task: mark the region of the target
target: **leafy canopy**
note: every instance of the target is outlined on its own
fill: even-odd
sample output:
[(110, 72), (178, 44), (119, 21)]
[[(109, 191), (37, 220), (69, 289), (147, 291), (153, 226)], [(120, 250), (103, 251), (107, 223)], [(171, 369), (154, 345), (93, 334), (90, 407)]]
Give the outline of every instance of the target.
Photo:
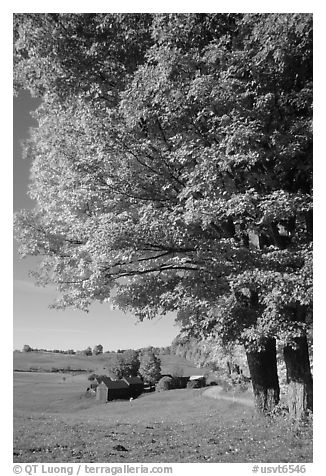
[(197, 335), (218, 333), (228, 339), (250, 343), (264, 336), (277, 336), (286, 340), (305, 331), (310, 326), (312, 297), (312, 17), (307, 14), (16, 14), (15, 19), (15, 88), (26, 88), (43, 99), (35, 114), (39, 123), (25, 147), (25, 153), (32, 163), (32, 181), (29, 194), (38, 202), (34, 210), (21, 212), (16, 218), (16, 232), (22, 255), (42, 255), (42, 263), (35, 277), (39, 284), (55, 283), (62, 296), (56, 307), (73, 306), (86, 311), (94, 299), (103, 302), (110, 299), (122, 309), (131, 310), (140, 319), (177, 310), (181, 327)]

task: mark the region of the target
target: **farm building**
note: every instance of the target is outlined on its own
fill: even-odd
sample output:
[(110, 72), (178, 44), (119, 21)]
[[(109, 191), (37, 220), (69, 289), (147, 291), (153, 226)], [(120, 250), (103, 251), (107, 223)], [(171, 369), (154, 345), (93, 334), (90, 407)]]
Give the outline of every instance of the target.
[(197, 382), (199, 388), (200, 387), (204, 387), (206, 384), (206, 379), (204, 375), (193, 375), (189, 377), (189, 383), (192, 382)]
[(205, 376), (203, 375), (191, 375), (189, 378), (190, 381), (201, 380), (205, 380)]
[(125, 377), (121, 380), (125, 381), (128, 385), (130, 390), (130, 396), (134, 398), (138, 397), (143, 391), (144, 389), (144, 384), (142, 380), (138, 377)]
[(114, 381), (108, 377), (102, 376), (100, 380), (101, 380), (97, 388), (96, 395), (96, 399), (100, 401), (104, 402), (116, 399), (126, 399), (131, 397), (130, 386), (126, 382), (122, 380), (118, 380)]
[(135, 398), (139, 396), (143, 391), (144, 386), (142, 380), (137, 377), (126, 377), (122, 379), (117, 380), (113, 380), (109, 377), (105, 376), (101, 376), (96, 378), (98, 385), (96, 391), (96, 400), (104, 402), (116, 399), (124, 399)]
[(184, 376), (181, 376), (177, 377), (173, 377), (175, 388), (186, 388), (188, 381), (189, 381), (189, 377)]

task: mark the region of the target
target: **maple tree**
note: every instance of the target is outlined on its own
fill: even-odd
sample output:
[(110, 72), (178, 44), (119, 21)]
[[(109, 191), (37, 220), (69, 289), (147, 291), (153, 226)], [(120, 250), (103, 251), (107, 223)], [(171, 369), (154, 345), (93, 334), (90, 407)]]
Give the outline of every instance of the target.
[(138, 352), (132, 349), (131, 349), (124, 351), (122, 355), (124, 364), (125, 374), (127, 376), (137, 376), (140, 364), (140, 362)]
[(140, 363), (138, 352), (132, 349), (129, 349), (121, 352), (114, 353), (108, 362), (107, 367), (110, 371), (116, 378), (120, 379), (124, 377), (137, 377)]
[(159, 379), (161, 374), (161, 361), (154, 353), (150, 351), (146, 351), (145, 353), (141, 354), (140, 359), (139, 373), (145, 382), (153, 386)]
[(311, 406), (312, 383), (305, 337), (311, 326), (312, 286), (312, 17), (308, 14), (16, 14), (15, 19), (15, 89), (26, 88), (43, 99), (35, 115), (39, 123), (25, 147), (25, 154), (32, 160), (32, 182), (29, 193), (38, 203), (34, 210), (21, 212), (16, 218), (16, 231), (22, 255), (42, 255), (42, 263), (35, 277), (39, 284), (55, 283), (61, 294), (57, 307), (73, 306), (86, 311), (94, 300), (104, 302), (111, 298), (121, 309), (131, 310), (140, 320), (176, 310), (182, 327), (200, 335), (217, 334), (224, 339), (245, 344), (258, 408), (267, 411), (278, 402), (279, 392), (276, 368), (275, 338), (283, 340), (293, 403), (299, 391), (306, 396), (301, 407)]

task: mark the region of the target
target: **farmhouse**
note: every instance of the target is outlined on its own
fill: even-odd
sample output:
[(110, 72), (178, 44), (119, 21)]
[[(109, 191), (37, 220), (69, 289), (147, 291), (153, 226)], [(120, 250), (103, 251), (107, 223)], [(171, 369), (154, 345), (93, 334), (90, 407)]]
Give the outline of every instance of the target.
[(110, 401), (116, 399), (125, 399), (136, 398), (142, 393), (143, 389), (143, 383), (140, 378), (134, 377), (126, 377), (122, 379), (117, 380), (113, 380), (109, 377), (105, 376), (97, 377), (98, 385), (96, 391), (96, 398), (98, 401), (105, 402)]

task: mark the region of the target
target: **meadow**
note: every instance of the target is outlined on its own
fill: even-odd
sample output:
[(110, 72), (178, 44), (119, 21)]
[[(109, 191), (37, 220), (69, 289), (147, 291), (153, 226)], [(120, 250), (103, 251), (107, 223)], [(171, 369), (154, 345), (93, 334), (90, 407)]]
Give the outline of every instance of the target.
[(13, 456), (14, 462), (139, 462), (208, 462), (294, 462), (303, 463), (312, 461), (312, 438), (310, 426), (294, 430), (282, 419), (273, 422), (268, 418), (258, 417), (251, 407), (228, 400), (218, 400), (205, 396), (205, 389), (185, 389), (146, 394), (133, 401), (117, 401), (101, 403), (86, 395), (87, 374), (80, 375), (39, 372), (14, 372), (14, 445)]
[[(105, 373), (108, 368), (113, 355), (112, 353), (106, 353), (98, 355), (87, 356), (78, 354), (74, 355), (46, 352), (25, 352), (15, 351), (13, 354), (13, 371), (51, 372), (60, 371), (71, 373), (92, 372), (101, 373)], [(203, 368), (198, 369), (194, 364), (183, 358), (173, 355), (160, 355), (162, 371), (163, 374), (169, 374), (175, 371), (180, 372), (185, 376), (202, 374), (209, 369)]]

